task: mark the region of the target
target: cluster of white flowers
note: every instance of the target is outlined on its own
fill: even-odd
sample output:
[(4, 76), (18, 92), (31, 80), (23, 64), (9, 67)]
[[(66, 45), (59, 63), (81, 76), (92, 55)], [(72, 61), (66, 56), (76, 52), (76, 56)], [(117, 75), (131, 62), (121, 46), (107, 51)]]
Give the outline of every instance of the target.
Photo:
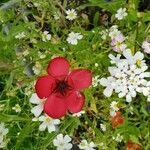
[(14, 111), (19, 113), (20, 111), (21, 113), (21, 108), (19, 104), (17, 104), (13, 107), (12, 108)]
[(22, 39), (26, 36), (25, 33), (26, 32), (20, 32), (22, 33), (18, 33), (15, 37), (17, 39)]
[(116, 15), (115, 13), (115, 17), (119, 20), (120, 20), (124, 19), (127, 15), (126, 8), (120, 8), (119, 10), (118, 8)]
[(42, 34), (42, 41), (46, 42), (50, 40), (51, 40), (51, 33), (50, 35), (48, 31), (44, 31)]
[(149, 92), (150, 86), (149, 82), (144, 78), (146, 78), (150, 77), (150, 72), (146, 72), (146, 71), (148, 68), (148, 67), (145, 62), (143, 53), (139, 52), (139, 51), (132, 55), (132, 53), (130, 49), (126, 49), (128, 50), (123, 51), (123, 55), (125, 58), (126, 59), (121, 59), (119, 54), (117, 57), (116, 57), (111, 54), (109, 56), (110, 60), (111, 58), (111, 63), (115, 65), (108, 68), (108, 69), (110, 73), (112, 75), (106, 78), (102, 78), (100, 79), (100, 83), (101, 85), (106, 87), (106, 88), (103, 93), (104, 93), (105, 96), (110, 97), (112, 94), (113, 90), (117, 93), (119, 98), (126, 97), (126, 101), (129, 102), (131, 102), (133, 97), (136, 97), (137, 92), (142, 93), (144, 94), (142, 95), (148, 96), (148, 101), (149, 99)]
[(115, 116), (117, 111), (119, 111), (118, 104), (118, 102), (114, 101), (112, 101), (110, 105), (110, 114), (112, 117)]
[(84, 36), (79, 33), (72, 32), (68, 34), (67, 42), (73, 45), (77, 45), (78, 41), (79, 39), (80, 41), (83, 37)]
[(8, 131), (7, 127), (6, 129), (4, 123), (1, 123), (0, 126), (0, 148), (2, 148), (6, 147), (7, 143), (6, 136), (8, 132)]
[(109, 30), (109, 37), (110, 35), (112, 42), (111, 40), (111, 45), (114, 51), (116, 52), (120, 52), (125, 50), (127, 46), (126, 46), (125, 42), (124, 44), (126, 38), (124, 37), (122, 33), (118, 30), (118, 26), (116, 25), (112, 26)]
[(80, 144), (79, 143), (79, 147), (80, 149), (89, 150), (96, 150), (94, 148), (97, 146), (93, 143), (95, 142), (92, 142), (88, 143), (87, 140), (82, 140)]
[(70, 143), (72, 139), (67, 135), (63, 136), (63, 134), (58, 134), (57, 136), (53, 141), (54, 146), (58, 147), (57, 148), (57, 150), (70, 150), (72, 148), (72, 144)]
[(142, 47), (144, 50), (144, 52), (150, 54), (150, 42), (149, 41), (145, 41), (142, 43)]

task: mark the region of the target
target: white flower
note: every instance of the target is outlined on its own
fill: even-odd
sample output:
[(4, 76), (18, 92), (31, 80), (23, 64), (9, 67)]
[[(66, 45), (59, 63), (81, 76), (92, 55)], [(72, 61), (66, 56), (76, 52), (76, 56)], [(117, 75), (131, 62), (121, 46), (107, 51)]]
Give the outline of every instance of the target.
[(103, 92), (106, 97), (110, 97), (112, 94), (113, 90), (115, 87), (116, 79), (112, 77), (108, 77), (106, 80), (106, 78), (102, 78), (100, 79), (100, 83), (101, 85), (106, 87), (107, 88), (103, 91), (105, 92)]
[(34, 66), (33, 65), (32, 69), (34, 73), (34, 74), (39, 75), (41, 71), (42, 66), (41, 65), (39, 62), (36, 62)]
[(21, 108), (19, 104), (17, 104), (13, 107), (11, 108), (14, 110), (16, 111), (14, 112), (21, 112)]
[(94, 148), (97, 146), (92, 142), (88, 143), (87, 140), (82, 140), (80, 144), (79, 143), (79, 147), (80, 149), (89, 150), (96, 150)]
[(114, 55), (110, 54), (108, 55), (111, 60), (111, 62), (110, 60), (111, 64), (117, 64), (122, 61), (121, 60), (120, 58), (122, 56), (119, 54), (117, 54), (116, 58)]
[(22, 32), (18, 34), (14, 37), (17, 39), (21, 39), (25, 37), (26, 36), (24, 32)]
[(98, 85), (100, 82), (99, 75), (96, 76), (92, 78), (92, 83), (93, 87), (99, 86)]
[(40, 115), (42, 112), (44, 107), (45, 99), (40, 99), (37, 95), (36, 93), (33, 93), (29, 101), (31, 102), (29, 103), (36, 104), (38, 105), (34, 107), (31, 109), (31, 111), (34, 115), (36, 117), (40, 116)]
[(1, 141), (0, 144), (0, 148), (2, 148), (6, 147), (7, 143), (6, 139), (5, 141)]
[(142, 44), (142, 48), (144, 49), (144, 52), (150, 54), (150, 42), (146, 41), (145, 40)]
[(124, 137), (119, 134), (118, 133), (116, 137), (113, 137), (113, 139), (117, 142), (122, 142), (123, 138)]
[(53, 119), (46, 115), (45, 116), (43, 115), (39, 117), (39, 121), (43, 122), (42, 123), (39, 127), (40, 132), (41, 131), (45, 131), (46, 129), (47, 128), (48, 128), (48, 132), (50, 133), (54, 131), (56, 131), (56, 127), (59, 123), (60, 125), (60, 120), (58, 119)]
[(63, 136), (63, 134), (61, 134), (57, 135), (57, 136), (53, 141), (54, 146), (58, 147), (57, 148), (57, 150), (70, 150), (72, 148), (72, 144), (69, 142), (71, 142), (71, 138), (67, 135)]
[(80, 41), (83, 37), (84, 36), (79, 33), (72, 32), (68, 34), (67, 42), (73, 45), (77, 45), (78, 41), (79, 39)]
[(71, 20), (72, 20), (76, 19), (77, 15), (76, 11), (73, 9), (69, 9), (66, 11), (67, 17), (66, 15), (66, 19)]
[(116, 115), (116, 111), (112, 110), (110, 110), (110, 116), (113, 117)]
[(117, 107), (118, 103), (119, 102), (114, 101), (112, 103), (111, 101), (110, 107), (112, 110), (117, 111), (119, 110), (118, 105)]
[(0, 139), (4, 139), (1, 137), (3, 137), (8, 133), (8, 129), (6, 128), (5, 127), (4, 123), (1, 123), (0, 126)]
[(47, 56), (45, 54), (39, 51), (38, 50), (38, 55), (40, 59), (43, 59)]
[(5, 139), (8, 132), (8, 131), (7, 127), (6, 129), (4, 123), (1, 123), (0, 126), (0, 148), (4, 148), (7, 144), (7, 143), (6, 139)]
[(109, 35), (111, 38), (112, 39), (119, 35), (120, 33), (121, 35), (121, 31), (118, 30), (118, 26), (117, 25), (113, 25), (109, 30)]
[(84, 115), (85, 111), (81, 111), (77, 113), (75, 113), (71, 116), (75, 116), (80, 117), (83, 113)]
[(99, 66), (98, 63), (95, 63), (95, 67), (98, 67)]
[[(145, 72), (148, 68), (149, 67), (145, 64), (145, 60), (143, 60), (144, 56), (141, 52), (136, 52), (135, 55), (132, 55), (131, 50), (128, 49), (123, 52), (123, 57), (124, 55), (125, 59), (120, 59), (120, 58), (116, 60), (116, 57), (111, 57), (113, 60), (115, 64), (116, 65), (108, 68), (108, 69), (111, 75), (110, 77), (100, 79), (100, 83), (101, 85), (106, 87), (106, 89), (104, 91), (104, 95), (108, 97), (110, 97), (112, 94), (113, 90), (117, 93), (119, 98), (126, 97), (126, 101), (129, 102), (131, 102), (133, 97), (136, 97), (137, 93), (137, 92), (142, 93), (144, 94), (144, 89), (146, 93), (146, 90), (150, 88), (150, 84), (148, 84), (148, 81), (144, 78), (146, 78), (150, 77), (150, 72)], [(112, 109), (110, 113), (113, 115), (116, 112), (113, 110)], [(145, 94), (145, 96), (148, 95), (146, 94)]]
[(100, 32), (100, 34), (102, 39), (105, 40), (107, 39), (108, 34), (108, 30), (107, 29)]
[(123, 18), (127, 16), (126, 9), (127, 8), (119, 8), (121, 9), (117, 10), (117, 14), (116, 12), (115, 16), (118, 20), (122, 20)]
[(100, 124), (100, 126), (101, 130), (105, 132), (106, 130), (106, 125), (104, 124)]
[(125, 50), (127, 46), (125, 45), (127, 44), (123, 43), (125, 40), (125, 38), (122, 33), (121, 33), (117, 35), (113, 38), (112, 39), (111, 45), (114, 51), (118, 52), (123, 51)]
[(44, 31), (42, 34), (42, 41), (46, 42), (47, 41), (51, 40), (51, 33), (50, 35), (48, 31)]

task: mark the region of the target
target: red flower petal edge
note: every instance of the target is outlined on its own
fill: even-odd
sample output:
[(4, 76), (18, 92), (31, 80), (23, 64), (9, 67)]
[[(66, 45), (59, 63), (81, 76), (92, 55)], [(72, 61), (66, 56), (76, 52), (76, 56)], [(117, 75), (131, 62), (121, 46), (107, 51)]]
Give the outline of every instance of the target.
[(72, 113), (76, 113), (82, 110), (83, 107), (85, 102), (85, 98), (84, 94), (79, 91), (86, 88), (88, 88), (92, 83), (92, 75), (90, 71), (86, 69), (77, 69), (69, 73), (69, 68), (70, 66), (69, 61), (62, 57), (58, 57), (56, 58), (55, 58), (50, 61), (47, 69), (48, 75), (42, 76), (38, 79), (35, 85), (35, 89), (38, 96), (42, 99), (42, 98), (46, 98), (46, 101), (44, 105), (44, 112), (48, 115), (53, 118), (60, 118), (64, 116), (68, 111)]

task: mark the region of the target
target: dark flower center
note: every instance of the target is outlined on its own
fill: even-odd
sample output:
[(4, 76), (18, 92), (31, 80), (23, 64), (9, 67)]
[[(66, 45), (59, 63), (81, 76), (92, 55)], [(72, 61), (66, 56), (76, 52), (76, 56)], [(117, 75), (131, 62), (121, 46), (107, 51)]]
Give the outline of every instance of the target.
[(54, 91), (55, 93), (59, 93), (64, 96), (66, 95), (68, 91), (72, 89), (71, 87), (66, 80), (57, 80), (56, 83), (56, 87), (55, 85)]

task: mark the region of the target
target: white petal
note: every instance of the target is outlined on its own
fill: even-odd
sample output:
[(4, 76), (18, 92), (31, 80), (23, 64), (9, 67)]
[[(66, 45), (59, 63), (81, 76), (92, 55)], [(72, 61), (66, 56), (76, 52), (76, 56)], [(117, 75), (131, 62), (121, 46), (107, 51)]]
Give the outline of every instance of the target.
[(64, 146), (66, 150), (71, 150), (72, 146), (72, 145), (73, 144), (69, 143)]
[(42, 114), (43, 109), (43, 105), (38, 105), (36, 106), (31, 109), (31, 111), (35, 116), (36, 117), (40, 116), (41, 112)]
[(132, 99), (130, 95), (129, 94), (126, 96), (126, 100), (129, 104), (132, 100)]
[(142, 60), (144, 58), (144, 54), (138, 51), (139, 52), (136, 52), (135, 56), (134, 54), (134, 59), (137, 60)]
[(107, 86), (108, 84), (108, 80), (105, 78), (101, 78), (100, 80), (100, 84), (103, 86)]
[(30, 99), (29, 98), (30, 103), (37, 104), (38, 104), (42, 101), (41, 100), (37, 95), (36, 93), (33, 93)]
[(113, 89), (109, 87), (108, 88), (107, 86), (103, 92), (106, 97), (110, 97), (112, 95)]
[(45, 131), (46, 127), (46, 125), (47, 124), (43, 123), (39, 126), (39, 130), (41, 131)]
[(39, 121), (43, 121), (41, 122), (45, 121), (46, 117), (43, 115), (39, 117)]
[(56, 129), (54, 125), (50, 125), (49, 127), (48, 125), (48, 132), (50, 133), (54, 131), (56, 131)]
[(71, 138), (67, 135), (65, 135), (64, 139), (65, 143), (69, 143), (71, 140)]

